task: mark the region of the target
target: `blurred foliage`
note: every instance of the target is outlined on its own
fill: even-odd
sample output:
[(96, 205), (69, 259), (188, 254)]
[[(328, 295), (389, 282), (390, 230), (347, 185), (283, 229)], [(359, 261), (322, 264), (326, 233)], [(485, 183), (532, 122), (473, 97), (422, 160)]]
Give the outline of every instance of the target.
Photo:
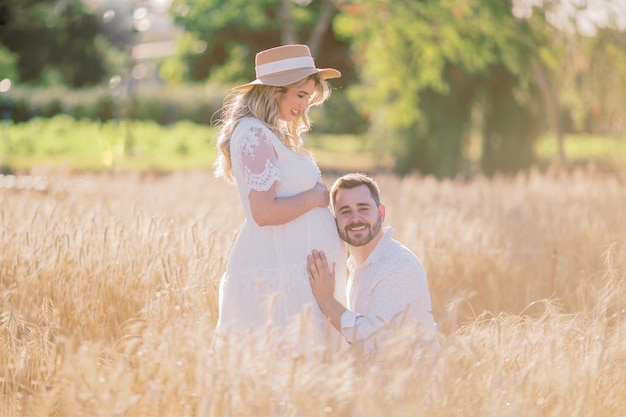
[[(209, 125), (231, 86), (254, 79), (254, 56), (258, 51), (289, 41), (310, 44), (317, 65), (339, 68), (344, 76), (331, 82), (336, 89), (324, 107), (312, 110), (313, 134), (355, 134), (385, 160), (391, 155), (398, 173), (417, 171), (446, 178), (465, 172), (514, 172), (532, 165), (535, 140), (549, 130), (557, 140), (562, 161), (568, 155), (561, 139), (568, 133), (587, 133), (619, 138), (626, 132), (626, 31), (617, 24), (615, 0), (598, 0), (592, 5), (608, 14), (602, 27), (584, 31), (578, 14), (588, 6), (586, 2), (570, 4), (570, 14), (562, 14), (562, 0), (523, 1), (395, 0), (173, 0), (170, 14), (183, 31), (176, 55), (153, 63), (165, 85), (150, 87), (127, 76), (132, 63), (130, 48), (146, 35), (137, 33), (133, 22), (134, 8), (148, 4), (131, 0), (4, 0), (0, 5), (0, 78), (9, 77), (14, 81), (10, 93), (4, 95), (3, 107), (15, 122), (64, 113), (78, 119), (110, 120), (117, 119), (152, 120), (162, 125), (184, 120)], [(93, 87), (116, 78), (115, 88)]]
[[(514, 171), (529, 165), (532, 154), (533, 133), (522, 133), (510, 142), (501, 140), (517, 128), (531, 126), (538, 115), (533, 110), (537, 102), (526, 67), (526, 57), (532, 53), (533, 40), (526, 22), (513, 18), (508, 2), (422, 1), (418, 2), (369, 0), (350, 3), (336, 22), (336, 30), (353, 40), (353, 52), (360, 65), (361, 85), (353, 90), (353, 99), (369, 117), (376, 132), (391, 137), (389, 145), (397, 161), (396, 168), (401, 174), (416, 170), (442, 177), (454, 176), (463, 169), (465, 149), (473, 129), (472, 110), (476, 102), (481, 105), (481, 122), (485, 139), (483, 146), (486, 155), (498, 155), (485, 161), (487, 169)], [(515, 116), (525, 111), (525, 121), (516, 125), (514, 118), (507, 122), (502, 119), (502, 105)]]
[[(558, 137), (584, 122), (584, 131), (616, 136), (623, 134), (625, 122), (626, 40), (624, 29), (611, 24), (609, 19), (594, 37), (581, 33), (579, 12), (585, 11), (585, 5), (575, 6), (567, 14), (562, 3), (556, 0), (546, 0), (542, 2), (482, 1), (469, 2), (424, 0), (415, 2), (363, 0), (343, 2), (340, 15), (335, 19), (335, 32), (350, 40), (354, 61), (359, 63), (360, 84), (351, 87), (352, 100), (370, 121), (375, 135), (392, 137), (387, 147), (394, 157), (397, 171), (404, 174), (414, 170), (442, 177), (451, 177), (467, 169), (469, 140), (473, 134), (482, 137), (480, 170), (485, 173), (515, 172), (533, 164), (533, 144), (542, 133), (551, 128)], [(610, 15), (610, 0), (593, 5)]]
[(332, 91), (330, 99), (325, 102), (323, 106), (311, 108), (310, 113), (312, 121), (312, 132), (317, 133), (350, 134), (363, 135), (369, 130), (369, 123), (357, 110), (355, 106), (350, 100), (347, 89), (337, 89)]
[(130, 93), (121, 87), (114, 89), (99, 87), (79, 89), (71, 89), (61, 86), (45, 88), (40, 88), (19, 86), (12, 89), (11, 94), (6, 100), (10, 108), (10, 118), (16, 122), (24, 122), (36, 117), (52, 117), (63, 113), (78, 119), (88, 119), (104, 121), (119, 119), (151, 120), (156, 123), (165, 125), (184, 120), (200, 124), (210, 124), (214, 114), (221, 108), (225, 92), (222, 87), (211, 85), (185, 85), (181, 86), (158, 86), (137, 88)]
[[(568, 134), (564, 143), (567, 154), (573, 165), (583, 165), (591, 162), (597, 167), (605, 171), (619, 171), (623, 172), (626, 168), (626, 141), (623, 140), (585, 134)], [(555, 142), (554, 137), (548, 135), (544, 135), (536, 142), (534, 152), (538, 159), (547, 164), (554, 163), (558, 163), (558, 155)]]
[[(5, 126), (3, 138), (0, 142), (0, 167), (6, 172), (29, 172), (48, 169), (65, 169), (69, 171), (100, 171), (109, 170), (152, 171), (168, 172), (193, 169), (211, 170), (215, 155), (216, 128), (187, 121), (180, 121), (164, 126), (149, 120), (142, 121), (113, 119), (101, 122), (84, 119), (78, 120), (66, 115), (57, 115), (51, 118), (36, 118), (24, 123), (9, 122)], [(388, 171), (392, 162), (376, 149), (375, 141), (365, 143), (363, 135), (319, 133), (316, 128), (305, 136), (305, 142), (324, 172), (361, 171), (365, 172)], [(575, 164), (585, 164), (592, 163), (601, 170), (623, 170), (626, 165), (626, 142), (587, 135), (569, 135), (566, 140), (567, 150)], [(543, 136), (536, 142), (533, 152), (542, 167), (558, 162), (554, 138), (549, 136)], [(376, 138), (381, 142), (385, 142), (385, 138)]]
[(0, 147), (3, 163), (13, 171), (29, 171), (34, 167), (64, 168), (73, 171), (99, 171), (115, 169), (147, 171), (170, 171), (192, 169), (210, 169), (215, 156), (215, 129), (210, 127), (183, 121), (167, 126), (161, 126), (152, 121), (109, 120), (105, 122), (94, 122), (86, 119), (78, 120), (66, 115), (58, 115), (48, 119), (36, 118), (26, 123), (12, 124), (8, 127), (8, 133)]
[(108, 59), (115, 55), (115, 48), (103, 34), (98, 16), (80, 0), (51, 1), (47, 0), (3, 0), (3, 22), (0, 34), (0, 43), (17, 56), (16, 64), (18, 74), (14, 77), (25, 83), (37, 83), (45, 85), (63, 84), (75, 87), (81, 87), (100, 83), (111, 68)]
[(495, 68), (491, 71), (495, 76), (485, 81), (484, 96), (485, 106), (483, 115), (482, 148), (481, 168), (484, 173), (490, 175), (500, 172), (513, 173), (531, 167), (534, 161), (533, 147), (542, 130), (543, 117), (539, 93), (529, 89), (534, 95), (519, 99), (516, 93), (519, 88), (519, 79), (502, 68)]
[[(242, 0), (174, 0), (172, 10), (176, 22), (184, 27), (188, 34), (182, 41), (179, 58), (187, 69), (188, 80), (193, 81), (204, 80), (218, 76), (219, 80), (229, 85), (235, 85), (255, 79), (254, 58), (257, 52), (283, 43), (281, 36), (285, 29), (286, 24), (281, 14), (281, 0), (260, 0), (256, 1)], [(354, 79), (353, 65), (347, 53), (349, 46), (347, 42), (336, 37), (331, 26), (323, 34), (319, 48), (312, 51), (318, 66), (341, 68), (342, 78), (335, 81), (334, 86), (345, 86)], [(309, 43), (326, 2), (318, 1), (300, 2), (288, 1), (295, 35), (294, 43)]]
[(7, 78), (14, 82), (18, 80), (18, 73), (16, 64), (17, 60), (17, 55), (13, 53), (6, 48), (0, 45), (0, 80)]
[(626, 127), (626, 115), (623, 91), (626, 85), (626, 22), (618, 23), (626, 14), (626, 3), (612, 0), (601, 0), (591, 3), (565, 3), (559, 0), (543, 0), (539, 6), (532, 3), (516, 2), (517, 6), (522, 5), (527, 9), (517, 11), (531, 29), (534, 42), (533, 52), (527, 56), (529, 70), (532, 74), (532, 81), (541, 92), (544, 125), (537, 126), (537, 130), (549, 129), (556, 138), (560, 163), (567, 165), (570, 158), (563, 139), (567, 133), (582, 133), (597, 134), (617, 138), (622, 137)]
[(614, 137), (626, 138), (626, 31), (613, 28), (605, 28), (599, 30), (596, 36), (583, 38), (581, 44), (583, 52), (579, 54), (575, 63), (578, 70), (573, 91), (579, 92), (576, 96), (579, 100), (571, 100), (570, 105), (575, 131)]
[[(199, 124), (211, 125), (219, 114), (224, 98), (227, 94), (227, 88), (214, 83), (198, 84), (187, 84), (160, 86), (143, 86), (132, 90), (132, 95), (122, 84), (113, 89), (100, 86), (80, 89), (71, 89), (61, 86), (47, 88), (19, 86), (13, 88), (3, 101), (3, 106), (9, 110), (8, 116), (15, 122), (24, 122), (37, 117), (52, 117), (63, 114), (79, 119), (88, 119), (104, 121), (116, 119), (151, 120), (162, 125), (166, 125), (184, 120)], [(312, 109), (313, 131), (317, 133), (346, 133), (361, 134), (367, 130), (368, 124), (355, 109), (348, 99), (344, 90), (334, 90), (330, 100), (320, 107)]]

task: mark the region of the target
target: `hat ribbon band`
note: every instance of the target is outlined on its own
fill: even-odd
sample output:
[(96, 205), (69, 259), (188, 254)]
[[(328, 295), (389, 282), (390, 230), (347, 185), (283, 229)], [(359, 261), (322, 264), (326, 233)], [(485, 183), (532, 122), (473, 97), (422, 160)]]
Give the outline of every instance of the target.
[(257, 78), (262, 78), (260, 77), (267, 76), (279, 72), (302, 68), (315, 68), (314, 62), (311, 57), (294, 57), (259, 65), (256, 66), (256, 70)]

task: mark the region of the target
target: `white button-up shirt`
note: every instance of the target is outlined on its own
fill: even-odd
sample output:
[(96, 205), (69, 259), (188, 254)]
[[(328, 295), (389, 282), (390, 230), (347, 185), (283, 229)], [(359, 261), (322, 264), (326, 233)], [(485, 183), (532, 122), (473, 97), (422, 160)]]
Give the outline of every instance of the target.
[(406, 326), (414, 326), (425, 335), (425, 344), (439, 348), (425, 270), (416, 255), (398, 241), (392, 239), (393, 229), (386, 228), (383, 235), (364, 263), (357, 267), (352, 256), (348, 260), (349, 277), (347, 289), (348, 295), (348, 306), (341, 318), (342, 333), (348, 343), (363, 342), (364, 353), (368, 356), (382, 359), (378, 350), (383, 344), (385, 339), (393, 334), (394, 329)]

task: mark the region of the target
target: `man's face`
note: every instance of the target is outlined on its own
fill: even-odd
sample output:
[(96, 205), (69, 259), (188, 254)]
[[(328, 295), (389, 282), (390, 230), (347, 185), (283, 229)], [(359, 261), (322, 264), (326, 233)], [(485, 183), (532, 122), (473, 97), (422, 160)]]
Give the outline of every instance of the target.
[(351, 189), (339, 189), (336, 195), (335, 210), (335, 215), (337, 227), (340, 237), (347, 243), (352, 246), (364, 246), (373, 240), (379, 233), (381, 229), (384, 216), (384, 206), (377, 207), (375, 202), (367, 186), (362, 185)]

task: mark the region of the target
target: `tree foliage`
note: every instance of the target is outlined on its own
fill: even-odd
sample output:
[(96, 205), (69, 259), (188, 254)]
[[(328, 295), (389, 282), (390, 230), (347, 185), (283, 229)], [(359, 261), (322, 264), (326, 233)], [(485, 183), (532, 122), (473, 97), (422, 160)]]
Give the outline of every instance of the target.
[(99, 83), (107, 72), (106, 52), (110, 45), (102, 36), (97, 16), (80, 0), (51, 1), (47, 0), (3, 0), (0, 37), (0, 43), (17, 57), (16, 67), (21, 81), (27, 83), (39, 82), (52, 72), (57, 74), (58, 81), (75, 87), (79, 87)]
[[(562, 161), (566, 160), (563, 143), (565, 133), (574, 131), (620, 137), (626, 130), (626, 32), (623, 23), (618, 25), (618, 0), (597, 0), (592, 3), (607, 13), (603, 23), (592, 30), (582, 31), (590, 2), (567, 2), (554, 0), (174, 0), (171, 10), (176, 22), (186, 30), (179, 40), (179, 56), (165, 61), (160, 72), (165, 79), (179, 83), (215, 81), (225, 87), (254, 78), (254, 54), (260, 50), (286, 43), (308, 43), (319, 66), (330, 66), (341, 69), (342, 79), (332, 81), (334, 87), (343, 87), (325, 107), (335, 119), (322, 121), (317, 128), (341, 131), (343, 125), (358, 126), (360, 133), (369, 126), (373, 137), (395, 157), (398, 173), (415, 171), (449, 178), (468, 168), (467, 151), (470, 143), (481, 148), (480, 168), (487, 173), (514, 172), (533, 163), (533, 144), (537, 136), (549, 128), (559, 140)], [(130, 0), (3, 0), (0, 4), (0, 77), (33, 85), (65, 84), (73, 88), (97, 84), (128, 66), (131, 48), (137, 40), (133, 31), (133, 8), (141, 2)]]
[(5, 78), (9, 78), (10, 80), (17, 81), (18, 79), (18, 75), (16, 63), (17, 59), (16, 55), (0, 45), (0, 80)]
[(577, 77), (576, 82), (580, 92), (580, 101), (588, 105), (578, 113), (577, 124), (578, 130), (617, 138), (626, 136), (626, 31), (613, 28), (605, 28), (598, 31), (597, 36), (584, 38), (581, 46), (585, 52), (579, 58), (577, 62), (580, 67), (580, 72), (584, 71), (585, 75)]
[[(330, 0), (315, 0), (304, 3), (290, 0), (174, 0), (172, 8), (177, 23), (181, 24), (190, 35), (184, 39), (180, 59), (186, 64), (188, 81), (199, 81), (214, 77), (229, 84), (241, 82), (254, 78), (254, 56), (258, 51), (286, 43), (304, 43), (310, 46), (319, 44), (319, 49), (311, 48), (318, 65), (331, 66), (344, 69), (353, 67), (347, 57), (347, 44), (335, 37), (329, 21), (325, 27), (323, 19), (329, 13), (334, 16), (335, 10)], [(342, 71), (345, 75), (339, 83), (349, 82), (350, 75), (349, 71)]]
[[(443, 177), (456, 175), (463, 167), (463, 155), (472, 130), (472, 110), (475, 104), (484, 101), (491, 105), (482, 104), (485, 128), (483, 146), (494, 146), (501, 150), (512, 147), (500, 154), (516, 156), (523, 150), (527, 155), (532, 145), (532, 135), (525, 135), (514, 142), (496, 141), (494, 137), (507, 135), (516, 125), (502, 124), (500, 103), (508, 98), (508, 109), (515, 112), (532, 104), (533, 93), (529, 79), (526, 60), (534, 48), (532, 35), (522, 21), (515, 19), (507, 2), (460, 2), (453, 0), (387, 1), (365, 0), (345, 6), (343, 15), (337, 22), (337, 30), (353, 39), (353, 52), (360, 65), (361, 84), (354, 93), (355, 99), (369, 116), (379, 135), (391, 136), (399, 172), (404, 173), (415, 170)], [(515, 158), (506, 157), (501, 160), (492, 159), (496, 169), (517, 169)]]

